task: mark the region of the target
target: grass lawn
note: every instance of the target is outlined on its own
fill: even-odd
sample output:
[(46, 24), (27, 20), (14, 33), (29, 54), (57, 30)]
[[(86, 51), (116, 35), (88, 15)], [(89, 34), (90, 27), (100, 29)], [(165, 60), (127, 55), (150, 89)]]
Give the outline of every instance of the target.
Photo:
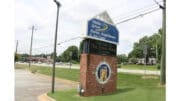
[(121, 74), (118, 74), (118, 88), (116, 92), (110, 94), (106, 94), (98, 96), (88, 97), (79, 97), (77, 93), (77, 90), (61, 91), (56, 91), (54, 94), (50, 93), (47, 94), (58, 101), (165, 101), (165, 87), (162, 87), (158, 86), (159, 82), (159, 78), (144, 79), (143, 80), (141, 75), (139, 75), (125, 74), (119, 73)]
[(155, 65), (145, 65), (147, 66), (142, 65), (130, 64), (126, 65), (121, 65), (121, 68), (126, 69), (137, 69), (144, 70), (144, 66), (146, 70), (157, 70), (157, 66)]
[[(165, 87), (160, 87), (159, 84), (159, 77), (153, 76), (156, 78), (153, 78), (143, 79), (141, 75), (128, 74), (118, 73), (117, 91), (113, 93), (109, 94), (99, 95), (101, 96), (85, 97), (79, 97), (76, 89), (72, 90), (64, 91), (56, 91), (53, 95), (52, 93), (48, 93), (48, 95), (54, 98), (58, 101), (165, 101)], [(69, 70), (69, 69), (56, 68), (56, 77), (58, 77), (70, 80), (77, 81), (78, 81), (79, 74), (79, 70), (73, 69)], [(37, 71), (37, 72), (48, 75), (51, 75), (51, 68), (47, 67), (37, 66), (32, 66), (31, 69), (36, 69)], [(16, 63), (16, 68), (28, 68), (28, 65), (17, 65)]]

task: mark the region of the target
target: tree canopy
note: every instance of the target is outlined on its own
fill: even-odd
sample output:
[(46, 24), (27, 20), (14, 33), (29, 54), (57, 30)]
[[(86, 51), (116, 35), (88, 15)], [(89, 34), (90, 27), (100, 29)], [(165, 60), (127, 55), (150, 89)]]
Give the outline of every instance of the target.
[(158, 60), (160, 60), (161, 52), (161, 41), (162, 29), (159, 29), (158, 33), (154, 33), (153, 35), (149, 36), (145, 36), (140, 39), (139, 40), (139, 41), (134, 43), (133, 48), (133, 50), (128, 54), (128, 58), (142, 58), (144, 57), (143, 52), (143, 46), (146, 45), (147, 47), (147, 59), (148, 57), (152, 57), (156, 58), (157, 53), (158, 55)]
[(79, 57), (78, 53), (79, 55), (78, 48), (77, 46), (69, 46), (62, 54), (57, 57), (61, 60), (59, 61), (65, 62), (69, 62), (70, 60), (79, 61)]
[(128, 62), (128, 58), (126, 54), (119, 54), (121, 55), (117, 55), (118, 64)]

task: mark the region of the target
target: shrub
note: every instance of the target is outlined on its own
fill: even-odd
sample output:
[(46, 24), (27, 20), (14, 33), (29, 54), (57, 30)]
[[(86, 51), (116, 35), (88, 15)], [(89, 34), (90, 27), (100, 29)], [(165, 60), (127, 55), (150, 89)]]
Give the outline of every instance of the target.
[(118, 63), (117, 68), (121, 68), (121, 64), (119, 64)]
[(78, 64), (80, 62), (74, 61), (76, 60), (71, 60), (71, 63), (74, 64)]
[(142, 63), (135, 63), (138, 65), (145, 65)]
[(130, 63), (136, 64), (137, 63), (137, 59), (135, 58), (130, 58), (129, 62), (130, 60)]
[(157, 69), (160, 70), (160, 64), (157, 64)]

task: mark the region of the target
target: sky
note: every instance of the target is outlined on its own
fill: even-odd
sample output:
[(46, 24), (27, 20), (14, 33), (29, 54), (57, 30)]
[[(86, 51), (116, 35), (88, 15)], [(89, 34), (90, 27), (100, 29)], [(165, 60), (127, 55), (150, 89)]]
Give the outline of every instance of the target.
[[(81, 34), (86, 34), (86, 26), (87, 20), (104, 11), (107, 11), (114, 23), (121, 21), (125, 18), (130, 17), (135, 14), (134, 11), (146, 11), (145, 7), (149, 7), (152, 5), (157, 6), (153, 0), (95, 0), (58, 0), (61, 4), (59, 15), (59, 21), (58, 32), (57, 43), (62, 42), (70, 39), (76, 37), (83, 35)], [(57, 10), (56, 5), (52, 0), (15, 0), (15, 39), (14, 44), (18, 40), (19, 44), (18, 45), (18, 53), (29, 53), (30, 42), (31, 36), (31, 28), (34, 24), (36, 30), (34, 32), (33, 43), (32, 54), (38, 54), (43, 53), (47, 54), (53, 52), (54, 37), (55, 33), (56, 11)], [(116, 25), (119, 31), (119, 43), (117, 47), (117, 54), (127, 54), (131, 51), (133, 47), (133, 43), (136, 42), (145, 35), (149, 36), (157, 32), (160, 27), (161, 29), (162, 23), (162, 9), (152, 13), (127, 22)], [(67, 42), (57, 46), (57, 53), (60, 54), (70, 46), (75, 45), (79, 47), (79, 44), (82, 39), (80, 38), (75, 40)]]

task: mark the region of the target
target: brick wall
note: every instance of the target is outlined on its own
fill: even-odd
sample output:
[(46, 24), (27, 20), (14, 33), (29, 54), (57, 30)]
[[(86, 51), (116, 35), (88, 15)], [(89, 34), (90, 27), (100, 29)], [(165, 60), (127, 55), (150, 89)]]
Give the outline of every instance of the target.
[[(80, 69), (80, 84), (84, 90), (83, 96), (89, 96), (98, 95), (106, 93), (114, 92), (116, 90), (117, 72), (117, 61), (116, 57), (109, 56), (105, 56), (92, 54), (81, 54)], [(107, 83), (103, 84), (100, 84), (96, 79), (95, 73), (96, 71), (97, 66), (103, 61), (107, 62), (110, 65), (111, 69), (111, 76)]]

